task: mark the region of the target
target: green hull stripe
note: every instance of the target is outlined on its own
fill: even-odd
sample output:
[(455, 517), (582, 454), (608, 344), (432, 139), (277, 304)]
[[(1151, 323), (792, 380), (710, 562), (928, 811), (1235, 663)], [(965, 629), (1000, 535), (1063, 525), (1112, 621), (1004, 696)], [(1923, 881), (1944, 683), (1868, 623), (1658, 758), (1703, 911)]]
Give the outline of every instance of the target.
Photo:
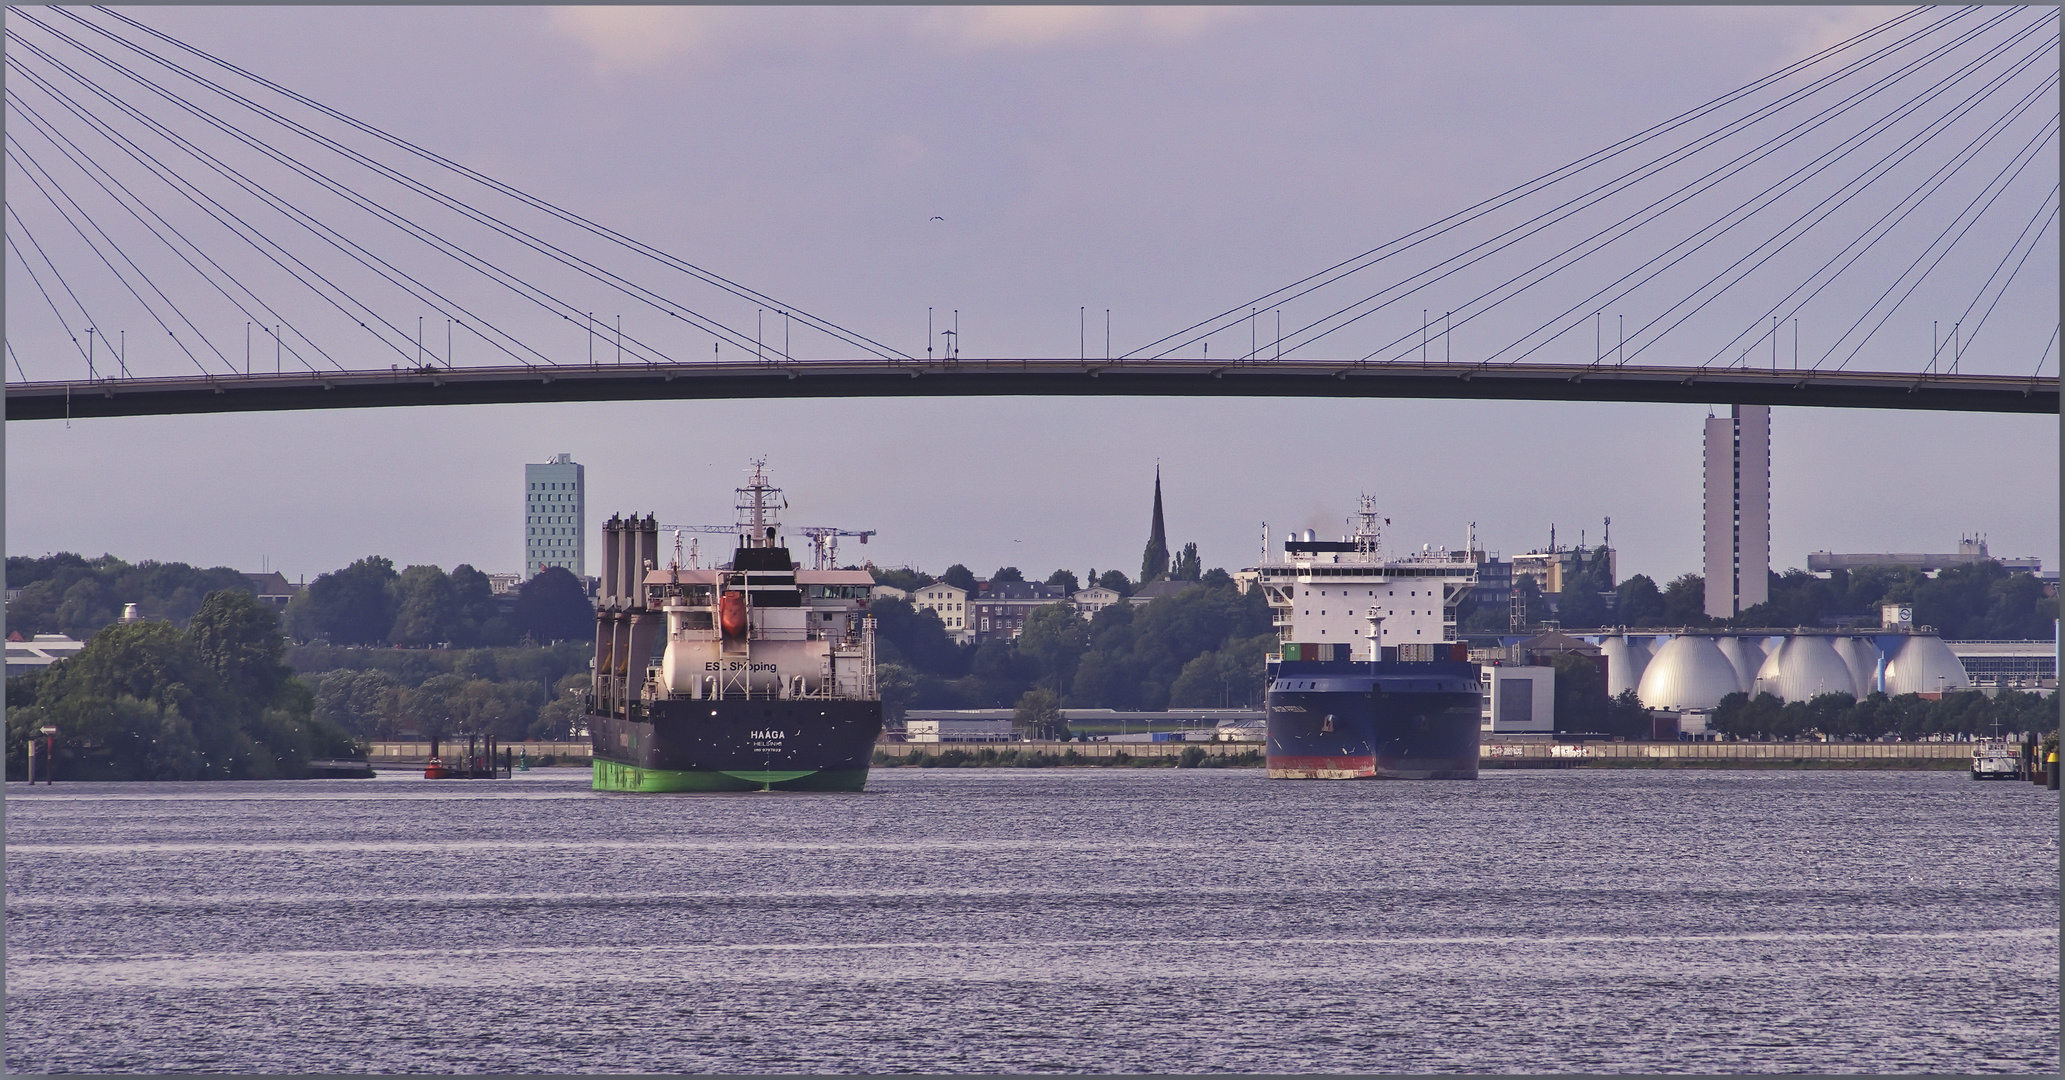
[(867, 769), (796, 771), (735, 771), (650, 769), (597, 758), (593, 762), (593, 791), (662, 792), (753, 791), (766, 789), (824, 791), (863, 791)]

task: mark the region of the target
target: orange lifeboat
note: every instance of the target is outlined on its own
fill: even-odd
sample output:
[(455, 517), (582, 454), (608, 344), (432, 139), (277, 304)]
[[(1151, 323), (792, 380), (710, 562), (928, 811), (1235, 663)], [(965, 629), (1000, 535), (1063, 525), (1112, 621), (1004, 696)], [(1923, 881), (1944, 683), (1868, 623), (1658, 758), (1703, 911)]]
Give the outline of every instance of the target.
[(747, 625), (747, 611), (745, 594), (737, 591), (727, 591), (720, 597), (719, 610), (719, 620), (723, 636), (729, 638), (737, 638), (745, 636)]
[(433, 756), (428, 760), (425, 772), (425, 779), (439, 779), (448, 778), (449, 774), (439, 757)]

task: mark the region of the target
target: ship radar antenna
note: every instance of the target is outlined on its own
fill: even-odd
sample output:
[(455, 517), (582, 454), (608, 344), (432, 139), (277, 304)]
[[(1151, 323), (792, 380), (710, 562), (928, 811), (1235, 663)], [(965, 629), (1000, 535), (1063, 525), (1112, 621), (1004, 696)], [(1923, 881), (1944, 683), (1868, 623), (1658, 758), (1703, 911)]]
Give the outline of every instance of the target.
[(683, 564), (682, 535), (681, 529), (676, 528), (672, 530), (673, 540), (673, 556), (669, 567), (670, 571), (678, 571)]

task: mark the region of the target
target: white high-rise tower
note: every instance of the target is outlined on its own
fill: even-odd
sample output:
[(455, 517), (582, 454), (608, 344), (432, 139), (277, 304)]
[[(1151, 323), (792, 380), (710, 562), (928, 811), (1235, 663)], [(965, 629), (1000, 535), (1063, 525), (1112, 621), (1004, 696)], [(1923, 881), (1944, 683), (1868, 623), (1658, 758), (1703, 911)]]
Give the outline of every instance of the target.
[(585, 577), (585, 484), (584, 467), (573, 461), (570, 454), (560, 453), (544, 464), (526, 464), (526, 553), (524, 577), (531, 577), (550, 566), (564, 567), (577, 577)]
[(1731, 618), (1745, 609), (1767, 601), (1770, 554), (1770, 406), (1740, 405), (1731, 407), (1729, 417), (1709, 417), (1705, 423), (1704, 468), (1704, 554), (1705, 612), (1713, 618)]

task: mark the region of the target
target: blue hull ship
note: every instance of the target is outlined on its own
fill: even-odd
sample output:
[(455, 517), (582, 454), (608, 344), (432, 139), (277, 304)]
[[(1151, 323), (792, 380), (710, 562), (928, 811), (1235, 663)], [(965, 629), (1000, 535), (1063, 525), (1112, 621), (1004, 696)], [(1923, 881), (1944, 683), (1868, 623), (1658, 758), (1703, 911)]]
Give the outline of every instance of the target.
[(1266, 768), (1274, 779), (1476, 779), (1480, 750), (1480, 692), (1475, 665), (1450, 660), (1419, 662), (1349, 660), (1329, 661), (1280, 661), (1270, 665), (1267, 699)]
[(1319, 540), (1310, 530), (1286, 540), (1283, 559), (1258, 565), (1254, 579), (1271, 606), (1282, 645), (1268, 661), (1266, 775), (1276, 779), (1475, 779), (1478, 775), (1481, 721), (1479, 674), (1456, 635), (1455, 608), (1474, 586), (1479, 555), (1474, 538), (1462, 552), (1424, 548), (1395, 560), (1384, 559), (1373, 499), (1363, 496), (1358, 532), (1335, 542)]

